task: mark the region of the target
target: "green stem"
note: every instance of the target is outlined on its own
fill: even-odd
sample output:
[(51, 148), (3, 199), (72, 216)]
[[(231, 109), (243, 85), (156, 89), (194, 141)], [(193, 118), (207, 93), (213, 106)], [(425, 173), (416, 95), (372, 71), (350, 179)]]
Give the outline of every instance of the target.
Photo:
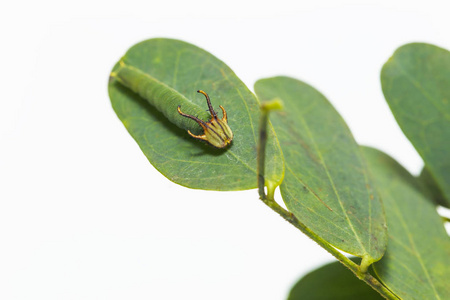
[(265, 154), (266, 150), (267, 132), (268, 115), (268, 111), (262, 109), (262, 115), (260, 119), (259, 141), (265, 141), (259, 143), (257, 149), (257, 161), (258, 183), (258, 188), (260, 199), (265, 198), (265, 181), (264, 177), (265, 171)]
[(326, 241), (317, 235), (301, 222), (290, 212), (286, 210), (282, 207), (274, 200), (273, 191), (274, 188), (268, 188), (269, 192), (267, 196), (264, 189), (266, 185), (264, 177), (265, 155), (265, 146), (267, 142), (267, 133), (268, 115), (271, 110), (280, 108), (281, 104), (278, 100), (261, 104), (262, 114), (260, 121), (260, 137), (257, 151), (258, 169), (258, 184), (260, 199), (274, 211), (317, 243), (341, 262), (345, 266), (353, 272), (357, 277), (365, 282), (387, 299), (398, 300), (399, 298), (383, 285), (367, 271), (368, 265), (364, 264), (362, 268), (340, 252)]
[(442, 216), (441, 217), (444, 223), (446, 222), (450, 222), (450, 218), (445, 216), (440, 215)]

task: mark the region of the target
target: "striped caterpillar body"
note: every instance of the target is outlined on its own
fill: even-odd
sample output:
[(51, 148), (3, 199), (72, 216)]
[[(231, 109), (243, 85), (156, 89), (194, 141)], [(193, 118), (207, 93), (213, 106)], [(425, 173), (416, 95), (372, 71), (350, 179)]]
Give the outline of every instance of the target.
[[(211, 104), (209, 97), (203, 90), (196, 91), (205, 95), (208, 105), (209, 113), (199, 106), (193, 103), (180, 93), (146, 73), (134, 67), (126, 65), (123, 61), (120, 61), (119, 68), (110, 75), (116, 79), (122, 84), (145, 99), (173, 123), (177, 126), (188, 131), (191, 136), (197, 139), (206, 141), (211, 145), (217, 148), (223, 148), (230, 144), (233, 138), (233, 134), (227, 122), (227, 115), (225, 109), (219, 105), (223, 113), (222, 119), (219, 119)], [(200, 134), (202, 129), (204, 134)]]

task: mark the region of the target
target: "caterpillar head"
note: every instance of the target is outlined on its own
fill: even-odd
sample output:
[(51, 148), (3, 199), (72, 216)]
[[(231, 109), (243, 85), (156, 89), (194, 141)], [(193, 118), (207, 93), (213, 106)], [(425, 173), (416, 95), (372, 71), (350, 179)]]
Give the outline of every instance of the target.
[(229, 145), (233, 138), (233, 133), (228, 125), (227, 118), (227, 114), (223, 106), (219, 106), (223, 113), (223, 117), (219, 119), (211, 104), (208, 94), (202, 90), (198, 90), (197, 92), (203, 94), (206, 98), (209, 110), (211, 115), (211, 119), (207, 122), (201, 120), (196, 117), (191, 115), (185, 114), (181, 111), (181, 106), (178, 106), (177, 110), (179, 114), (183, 116), (191, 119), (195, 121), (202, 127), (204, 131), (204, 135), (194, 135), (188, 129), (188, 133), (193, 137), (197, 139), (203, 140), (207, 142), (211, 145), (217, 148), (223, 148)]

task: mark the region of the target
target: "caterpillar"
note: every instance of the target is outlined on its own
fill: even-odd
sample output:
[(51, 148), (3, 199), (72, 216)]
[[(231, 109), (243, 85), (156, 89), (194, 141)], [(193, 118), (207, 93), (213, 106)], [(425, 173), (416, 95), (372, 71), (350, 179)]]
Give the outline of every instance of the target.
[(164, 83), (134, 67), (127, 65), (121, 60), (117, 69), (111, 73), (111, 77), (116, 78), (118, 82), (138, 94), (164, 115), (167, 119), (180, 128), (187, 130), (189, 135), (197, 139), (205, 141), (217, 148), (223, 148), (229, 145), (233, 138), (233, 134), (228, 124), (227, 114), (225, 109), (220, 105), (223, 115), (220, 120), (213, 108), (209, 97), (207, 93), (201, 90), (196, 91), (205, 96), (207, 103), (209, 113), (199, 106), (189, 101), (186, 97)]

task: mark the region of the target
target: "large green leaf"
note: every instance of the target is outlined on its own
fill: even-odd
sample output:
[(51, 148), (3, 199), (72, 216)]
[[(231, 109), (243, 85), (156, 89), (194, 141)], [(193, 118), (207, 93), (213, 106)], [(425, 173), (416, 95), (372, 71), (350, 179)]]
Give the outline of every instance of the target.
[[(109, 93), (113, 108), (129, 132), (152, 164), (165, 176), (176, 183), (193, 188), (213, 190), (243, 190), (257, 187), (256, 162), (256, 151), (259, 114), (259, 104), (256, 98), (227, 65), (209, 53), (195, 46), (181, 41), (168, 39), (151, 39), (133, 46), (122, 59), (124, 63), (145, 73), (191, 101), (207, 110), (205, 98), (195, 92), (200, 89), (208, 93), (215, 108), (221, 105), (228, 111), (228, 122), (235, 136), (230, 148), (216, 149), (189, 136), (186, 131), (177, 127), (146, 101), (118, 82), (115, 78), (111, 78), (109, 85)], [(267, 150), (269, 159), (266, 164), (267, 179), (276, 184), (281, 183), (284, 172), (283, 158), (276, 138), (272, 129)], [(113, 70), (119, 68), (117, 63)]]
[(450, 240), (446, 233), (441, 220), (432, 201), (425, 198), (417, 179), (410, 174), (394, 160), (385, 154), (377, 150), (369, 148), (363, 149), (377, 188), (383, 200), (387, 218), (389, 238), (386, 254), (381, 260), (373, 265), (377, 275), (384, 284), (402, 299), (450, 299)]
[(385, 250), (387, 238), (384, 213), (379, 197), (372, 187), (360, 149), (342, 118), (322, 94), (307, 84), (288, 77), (276, 77), (257, 81), (255, 85), (256, 94), (262, 100), (280, 99), (284, 102), (285, 110), (280, 113), (272, 113), (271, 119), (281, 145), (285, 159), (286, 169), (285, 178), (281, 186), (281, 194), (289, 210), (303, 223), (318, 235), (337, 248), (357, 256), (364, 257), (368, 264), (381, 258)]
[[(309, 273), (299, 280), (292, 288), (288, 297), (288, 300), (367, 300), (380, 300), (384, 298), (364, 282), (360, 280), (350, 271), (339, 262), (334, 262), (321, 267)], [(352, 260), (356, 262), (356, 258)]]
[(381, 74), (381, 80), (383, 92), (394, 115), (402, 130), (417, 150), (425, 162), (435, 180), (446, 197), (447, 205), (450, 205), (450, 52), (446, 50), (432, 45), (415, 43), (406, 45), (399, 48), (383, 67)]

